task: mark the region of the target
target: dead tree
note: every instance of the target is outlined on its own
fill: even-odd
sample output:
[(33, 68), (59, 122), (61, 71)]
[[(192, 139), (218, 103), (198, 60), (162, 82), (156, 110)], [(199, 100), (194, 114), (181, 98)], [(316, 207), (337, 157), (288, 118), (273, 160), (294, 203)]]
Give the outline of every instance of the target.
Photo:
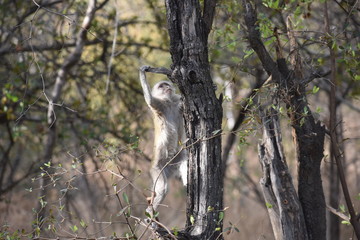
[(263, 118), (263, 139), (259, 146), (259, 157), (263, 172), (263, 176), (260, 181), (260, 184), (264, 195), (274, 234), (276, 239), (296, 240), (304, 240), (308, 239), (302, 208), (292, 182), (292, 178), (287, 166), (286, 160), (283, 151), (281, 134), (277, 112), (273, 110), (268, 112)]

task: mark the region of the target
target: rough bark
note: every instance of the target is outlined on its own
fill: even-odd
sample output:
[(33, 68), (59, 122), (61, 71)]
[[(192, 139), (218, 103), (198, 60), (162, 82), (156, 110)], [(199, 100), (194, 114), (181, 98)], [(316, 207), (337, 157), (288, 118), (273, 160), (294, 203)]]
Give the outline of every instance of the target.
[(268, 207), (268, 211), (276, 240), (291, 240), (293, 239), (304, 240), (308, 239), (302, 208), (292, 182), (291, 174), (289, 172), (284, 154), (283, 153), (282, 143), (278, 117), (276, 111), (271, 111), (270, 113), (263, 117), (263, 139), (259, 147), (259, 158), (262, 166), (263, 176), (260, 182), (266, 202)]
[(168, 29), (170, 37), (170, 51), (173, 63), (172, 68), (172, 79), (178, 84), (180, 91), (184, 98), (184, 116), (188, 140), (187, 144), (189, 153), (189, 171), (187, 191), (187, 230), (192, 239), (221, 239), (222, 222), (219, 218), (219, 214), (223, 209), (223, 171), (221, 159), (221, 138), (218, 134), (221, 128), (222, 116), (222, 109), (221, 102), (215, 97), (215, 91), (211, 77), (208, 55), (207, 41), (214, 13), (215, 1), (204, 1), (204, 10), (202, 14), (199, 2), (195, 0), (180, 1), (176, 0), (166, 0)]
[[(252, 48), (254, 49), (268, 74), (272, 76), (272, 80), (279, 86), (279, 97), (286, 105), (293, 130), (293, 134), (296, 145), (296, 149), (298, 165), (298, 193), (304, 214), (307, 231), (309, 239), (321, 240), (326, 238), (326, 227), (325, 202), (320, 171), (320, 167), (323, 156), (325, 129), (319, 122), (316, 122), (311, 112), (306, 99), (305, 84), (310, 81), (302, 77), (301, 64), (299, 61), (294, 39), (290, 30), (288, 34), (290, 40), (293, 56), (290, 56), (292, 65), (290, 67), (294, 70), (289, 70), (287, 65), (285, 59), (279, 58), (276, 62), (272, 60), (261, 39), (259, 30), (258, 29), (256, 13), (251, 4), (247, 0), (243, 0), (245, 12), (245, 21), (248, 31), (248, 39)], [(278, 57), (283, 55), (278, 53)]]
[[(325, 199), (322, 184), (320, 167), (323, 156), (325, 131), (324, 127), (320, 123), (315, 121), (309, 108), (305, 96), (305, 88), (299, 90), (300, 94), (294, 93), (288, 96), (289, 98), (288, 107), (292, 109), (299, 109), (298, 111), (294, 111), (289, 113), (293, 129), (293, 136), (295, 141), (298, 164), (298, 193), (300, 201), (302, 205), (309, 237), (309, 239), (326, 239), (326, 222)], [(308, 112), (305, 114), (304, 112), (306, 108)]]

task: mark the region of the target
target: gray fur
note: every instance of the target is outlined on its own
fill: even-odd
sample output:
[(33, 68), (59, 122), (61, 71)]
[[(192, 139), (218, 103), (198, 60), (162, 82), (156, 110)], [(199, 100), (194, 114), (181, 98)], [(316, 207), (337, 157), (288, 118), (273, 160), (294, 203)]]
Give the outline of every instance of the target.
[(176, 94), (172, 83), (168, 81), (162, 81), (157, 83), (151, 91), (146, 79), (145, 71), (150, 68), (147, 65), (140, 68), (140, 79), (144, 94), (144, 97), (153, 114), (154, 126), (155, 127), (154, 156), (152, 163), (150, 172), (153, 182), (153, 186), (152, 191), (156, 194), (152, 203), (153, 210), (156, 210), (166, 196), (168, 189), (167, 179), (172, 176), (180, 176), (185, 186), (187, 183), (187, 151), (180, 145), (184, 143), (185, 138), (184, 123), (181, 109), (181, 99), (180, 95)]

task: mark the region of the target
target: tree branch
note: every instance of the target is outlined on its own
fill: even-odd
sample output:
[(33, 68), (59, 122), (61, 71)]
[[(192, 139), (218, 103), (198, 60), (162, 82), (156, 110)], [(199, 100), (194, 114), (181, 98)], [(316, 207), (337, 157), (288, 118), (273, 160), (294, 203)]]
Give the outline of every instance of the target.
[(350, 218), (348, 216), (332, 207), (328, 205), (327, 204), (326, 208), (335, 215), (336, 215), (342, 219), (346, 221), (350, 221)]
[(277, 64), (275, 63), (266, 49), (261, 39), (261, 35), (259, 29), (257, 21), (257, 15), (251, 4), (248, 0), (243, 0), (244, 10), (245, 8), (245, 13), (244, 17), (248, 32), (248, 40), (251, 46), (257, 54), (264, 68), (268, 75), (272, 75), (272, 77), (275, 82), (279, 82), (280, 78), (280, 73), (277, 68)]
[(213, 20), (215, 13), (216, 0), (206, 0), (204, 1), (203, 18), (206, 30), (208, 35), (211, 30), (211, 28), (213, 21)]
[(145, 71), (148, 72), (154, 73), (161, 74), (168, 76), (170, 78), (171, 78), (172, 72), (172, 71), (166, 68), (162, 67), (157, 68), (151, 67), (150, 67)]

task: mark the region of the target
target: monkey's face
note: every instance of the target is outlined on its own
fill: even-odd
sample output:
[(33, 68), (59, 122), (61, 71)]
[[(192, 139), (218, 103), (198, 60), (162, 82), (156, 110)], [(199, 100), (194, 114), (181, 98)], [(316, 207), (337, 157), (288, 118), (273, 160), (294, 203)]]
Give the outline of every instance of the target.
[(153, 88), (152, 91), (152, 95), (157, 98), (162, 99), (170, 99), (171, 97), (174, 93), (174, 88), (171, 82), (167, 81), (160, 81), (162, 82), (158, 82)]

